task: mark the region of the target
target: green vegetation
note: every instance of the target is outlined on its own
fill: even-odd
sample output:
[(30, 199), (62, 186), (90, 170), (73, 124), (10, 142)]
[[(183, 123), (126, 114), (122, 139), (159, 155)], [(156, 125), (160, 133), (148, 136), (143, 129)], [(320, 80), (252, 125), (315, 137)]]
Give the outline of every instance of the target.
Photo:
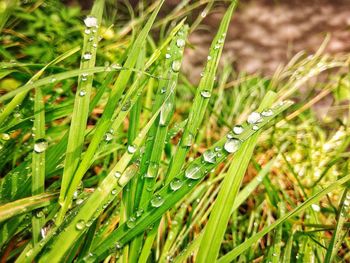
[[(95, 0), (90, 12), (63, 5), (60, 1), (5, 1), (0, 2), (1, 47), (0, 78), (0, 253), (2, 262), (221, 262), (345, 262), (350, 260), (349, 217), (350, 196), (349, 147), (350, 139), (349, 104), (350, 94), (349, 55), (333, 56), (324, 54), (325, 43), (315, 55), (298, 54), (271, 78), (234, 71), (232, 62), (223, 53), (225, 41), (238, 2), (183, 1), (168, 13), (163, 12), (165, 0), (159, 0), (133, 8), (129, 4), (103, 0)], [(225, 5), (225, 12), (213, 37), (199, 83), (195, 85), (191, 75), (182, 71), (186, 56), (185, 48), (192, 48), (188, 37), (201, 26), (203, 16), (218, 6)], [(332, 102), (325, 115), (316, 104), (326, 97)], [(198, 17), (193, 15), (204, 10)]]

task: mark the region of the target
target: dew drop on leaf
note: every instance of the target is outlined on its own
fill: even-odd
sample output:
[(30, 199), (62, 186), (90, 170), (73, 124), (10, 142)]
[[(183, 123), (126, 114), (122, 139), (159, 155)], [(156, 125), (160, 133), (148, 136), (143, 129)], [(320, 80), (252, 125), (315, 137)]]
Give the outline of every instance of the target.
[(76, 224), (76, 229), (79, 230), (83, 230), (85, 227), (85, 221), (83, 220), (79, 220)]
[(237, 125), (233, 127), (233, 132), (237, 135), (241, 134), (244, 130), (244, 129), (241, 125)]
[(36, 153), (40, 153), (44, 152), (47, 148), (48, 147), (48, 143), (47, 143), (46, 139), (43, 138), (41, 139), (36, 140), (34, 146), (34, 150)]
[(189, 166), (185, 171), (185, 176), (190, 179), (196, 180), (202, 177), (202, 175), (201, 171), (200, 166), (197, 165), (197, 164), (193, 164)]
[(239, 140), (235, 139), (229, 139), (229, 141), (228, 139), (224, 145), (224, 149), (229, 153), (233, 153), (235, 152), (239, 149), (241, 142)]
[(175, 178), (170, 182), (170, 186), (171, 190), (176, 191), (182, 187), (183, 183), (180, 179), (176, 178)]
[(156, 207), (160, 207), (164, 202), (164, 200), (160, 195), (156, 194), (151, 200), (150, 203), (151, 201), (151, 206)]

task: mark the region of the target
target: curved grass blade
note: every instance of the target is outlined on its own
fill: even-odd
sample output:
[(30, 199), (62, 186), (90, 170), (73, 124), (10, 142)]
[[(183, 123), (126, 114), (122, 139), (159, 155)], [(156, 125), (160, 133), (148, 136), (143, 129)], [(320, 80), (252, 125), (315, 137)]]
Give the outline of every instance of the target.
[(350, 179), (350, 175), (347, 175), (332, 183), (327, 187), (313, 195), (300, 205), (285, 215), (274, 222), (270, 225), (266, 227), (255, 235), (247, 240), (243, 243), (239, 245), (230, 252), (225, 255), (218, 260), (219, 263), (225, 263), (231, 262), (242, 253), (247, 249), (251, 247), (254, 243), (278, 226), (299, 213), (303, 211), (313, 204), (319, 201), (322, 197), (340, 187), (343, 187), (345, 183), (347, 183)]
[[(99, 120), (93, 137), (87, 150), (84, 154), (84, 156), (66, 192), (65, 199), (61, 204), (61, 208), (57, 222), (61, 222), (70, 204), (74, 193), (86, 171), (90, 167), (91, 161), (99, 144), (105, 135), (111, 124), (111, 120), (113, 116), (114, 110), (122, 95), (131, 76), (131, 71), (121, 71), (113, 87), (103, 114)], [(130, 68), (134, 67), (142, 47), (157, 15), (164, 1), (163, 0), (153, 13), (133, 44), (132, 48), (124, 65), (126, 68)]]
[(26, 213), (36, 209), (44, 207), (49, 205), (53, 203), (57, 198), (58, 197), (58, 193), (44, 193), (37, 195), (28, 197), (21, 199), (19, 199), (13, 202), (7, 203), (1, 206), (0, 207), (0, 223), (12, 217)]
[[(35, 88), (34, 110), (35, 114), (33, 131), (33, 135), (35, 139), (33, 152), (32, 157), (32, 195), (37, 195), (43, 193), (45, 190), (45, 164), (46, 160), (45, 156), (45, 152), (48, 146), (45, 137), (45, 110), (42, 92), (40, 88)], [(41, 228), (44, 223), (45, 219), (42, 211), (35, 211), (32, 218), (32, 235), (34, 246), (40, 238), (40, 232)]]
[[(137, 152), (128, 150), (111, 170), (107, 176), (86, 202), (81, 208), (78, 213), (64, 230), (59, 233), (54, 239), (52, 244), (50, 244), (50, 249), (40, 258), (39, 262), (47, 262), (50, 258), (50, 263), (54, 257), (54, 262), (58, 262), (65, 254), (73, 243), (89, 228), (99, 215), (117, 195), (136, 173), (138, 169), (137, 165), (133, 164), (127, 168), (127, 167), (135, 153)], [(159, 110), (151, 119), (136, 138), (132, 144), (135, 149), (139, 148), (147, 133), (159, 113)]]
[[(135, 198), (137, 209), (144, 210), (152, 195), (154, 186), (157, 178), (162, 154), (164, 148), (167, 132), (175, 107), (175, 96), (178, 76), (181, 65), (185, 43), (185, 40), (187, 36), (188, 26), (184, 25), (178, 32), (176, 37), (171, 42), (165, 56), (166, 59), (164, 67), (166, 70), (163, 77), (168, 80), (160, 80), (153, 110), (154, 113), (161, 105), (163, 105), (159, 117), (150, 130), (146, 144), (146, 149), (141, 161), (140, 170), (138, 178), (138, 188), (136, 189)], [(143, 237), (141, 235), (131, 243), (131, 249), (130, 258), (131, 262), (135, 262), (137, 260), (141, 247)], [(149, 240), (148, 243), (154, 243)], [(145, 254), (143, 258), (147, 258)], [(157, 227), (154, 227), (154, 232)]]
[(0, 114), (0, 126), (4, 125), (7, 118), (13, 111), (17, 105), (21, 104), (30, 89), (37, 88), (42, 85), (48, 84), (53, 80), (50, 78), (46, 78), (48, 81), (44, 84), (42, 80), (38, 80), (48, 67), (52, 65), (56, 64), (65, 59), (69, 57), (73, 54), (80, 50), (80, 47), (77, 47), (70, 50), (56, 58), (46, 65), (31, 78), (28, 83), (23, 86), (0, 97), (0, 102), (2, 102), (14, 96), (15, 96), (6, 106)]
[[(222, 186), (216, 200), (208, 222), (206, 225), (203, 238), (199, 248), (197, 261), (200, 262), (212, 261), (214, 262), (218, 256), (222, 240), (224, 236), (231, 213), (231, 209), (242, 182), (242, 181), (251, 158), (260, 133), (262, 133), (259, 131), (246, 141), (245, 141), (239, 151), (235, 154), (230, 167), (223, 181)], [(264, 98), (258, 110), (260, 112), (264, 109), (268, 108), (275, 100), (277, 96), (274, 92), (268, 92)]]
[(338, 216), (337, 217), (337, 223), (334, 231), (332, 237), (331, 241), (328, 247), (326, 256), (325, 257), (325, 263), (329, 263), (333, 262), (335, 256), (336, 256), (340, 246), (344, 238), (348, 232), (348, 230), (343, 230), (344, 224), (346, 221), (349, 214), (350, 198), (350, 193), (348, 189), (349, 188), (346, 188), (343, 193), (340, 203)]
[[(77, 91), (75, 96), (74, 105), (68, 138), (68, 142), (65, 157), (64, 164), (59, 201), (61, 203), (63, 202), (66, 196), (68, 187), (73, 179), (73, 175), (78, 165), (84, 141), (86, 125), (89, 112), (89, 108), (92, 85), (93, 75), (87, 75), (84, 73), (79, 76)], [(96, 0), (94, 3), (90, 16), (87, 17), (85, 21), (89, 19), (94, 21), (97, 25), (92, 27), (88, 24), (85, 30), (84, 41), (80, 66), (80, 69), (84, 70), (95, 66), (98, 38), (98, 29), (101, 24), (102, 17), (104, 6), (104, 0)], [(62, 218), (58, 217), (56, 221), (60, 222)], [(62, 216), (64, 213), (59, 214)]]
[(222, 20), (216, 36), (215, 36), (211, 45), (206, 66), (198, 87), (196, 93), (183, 134), (179, 143), (179, 146), (171, 161), (166, 177), (166, 183), (168, 183), (181, 171), (187, 154), (196, 136), (198, 129), (201, 124), (211, 95), (217, 69), (221, 55), (226, 35), (233, 12), (237, 4), (236, 0), (232, 1), (225, 14)]
[[(229, 153), (232, 153), (238, 150), (240, 145), (239, 141), (243, 141), (246, 140), (256, 132), (248, 124), (244, 124), (244, 131), (240, 135), (236, 135), (229, 133), (229, 139), (224, 138), (219, 141), (208, 150), (215, 153), (215, 162), (203, 162), (202, 156), (190, 163), (186, 171), (179, 173), (176, 178), (157, 192), (154, 195), (147, 208), (140, 217), (135, 217), (135, 224), (130, 228), (125, 224), (118, 227), (106, 240), (99, 244), (96, 244), (96, 249), (92, 252), (98, 259), (105, 255), (111, 250), (119, 249), (137, 235), (141, 233), (150, 225), (158, 221), (165, 212), (180, 200), (189, 192), (205, 177), (206, 173), (214, 168), (220, 163), (225, 160)], [(262, 122), (259, 123), (259, 129), (266, 125), (270, 121), (280, 113), (290, 106), (292, 102), (286, 102), (273, 108), (273, 115), (263, 118)], [(237, 146), (233, 150), (231, 147), (233, 142)], [(180, 186), (175, 188), (174, 183)]]
[[(238, 208), (252, 193), (261, 183), (265, 177), (269, 172), (271, 167), (275, 160), (273, 159), (263, 167), (260, 171), (258, 175), (250, 182), (239, 192), (231, 210), (231, 214), (238, 209)], [(174, 262), (177, 263), (183, 262), (196, 250), (198, 250), (200, 244), (204, 233), (204, 229), (192, 242), (186, 249), (182, 251), (182, 253), (177, 256)], [(176, 250), (181, 244), (181, 242), (178, 242), (177, 246), (170, 251), (169, 255), (170, 257), (174, 254)], [(208, 213), (212, 210), (212, 206), (211, 206), (206, 213)], [(206, 218), (206, 216), (203, 217)]]

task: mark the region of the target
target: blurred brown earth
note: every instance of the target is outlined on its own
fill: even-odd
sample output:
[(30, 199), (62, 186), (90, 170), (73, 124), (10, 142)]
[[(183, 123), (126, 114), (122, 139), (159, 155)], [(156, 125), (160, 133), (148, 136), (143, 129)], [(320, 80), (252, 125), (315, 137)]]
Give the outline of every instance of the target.
[[(292, 1), (252, 0), (250, 1), (241, 1), (239, 8), (234, 15), (229, 30), (226, 41), (224, 55), (233, 61), (237, 70), (252, 73), (259, 72), (266, 75), (272, 75), (279, 64), (284, 64), (299, 51), (314, 52), (318, 49), (328, 33), (330, 34), (330, 41), (325, 51), (333, 54), (346, 53), (350, 52), (350, 0), (317, 0)], [(208, 15), (203, 22), (206, 26), (201, 30), (194, 31), (189, 40), (195, 49), (187, 49), (185, 58), (184, 69), (197, 80), (202, 70), (201, 66), (206, 58), (212, 37), (219, 25), (224, 9), (222, 8)]]

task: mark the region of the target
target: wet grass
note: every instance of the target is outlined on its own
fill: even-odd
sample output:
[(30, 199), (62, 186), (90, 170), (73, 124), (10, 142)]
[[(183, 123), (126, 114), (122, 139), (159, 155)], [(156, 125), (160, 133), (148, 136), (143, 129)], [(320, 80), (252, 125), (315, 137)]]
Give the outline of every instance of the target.
[[(199, 84), (193, 84), (190, 73), (183, 72), (185, 48), (190, 48), (189, 35), (200, 26), (203, 16), (218, 5), (213, 0), (188, 4), (184, 0), (168, 14), (159, 14), (164, 1), (158, 1), (148, 6), (140, 5), (131, 16), (127, 5), (118, 6), (118, 17), (112, 21), (111, 11), (117, 8), (108, 1), (96, 0), (91, 11), (85, 14), (76, 8), (63, 6), (57, 1), (46, 3), (10, 3), (0, 21), (3, 28), (1, 55), (0, 103), (0, 175), (0, 241), (2, 260), (21, 262), (173, 262), (253, 262), (338, 262), (350, 259), (349, 221), (349, 109), (349, 57), (323, 55), (324, 46), (315, 54), (307, 56), (301, 52), (286, 66), (279, 69), (272, 78), (235, 72), (231, 59), (222, 54), (230, 22), (238, 5), (234, 0), (227, 3), (220, 25), (214, 35)], [(320, 100), (333, 99), (325, 115), (318, 105)], [(185, 20), (194, 10), (202, 11), (198, 17)], [(46, 33), (35, 38), (35, 30)], [(69, 34), (65, 43), (62, 38), (63, 32)]]

